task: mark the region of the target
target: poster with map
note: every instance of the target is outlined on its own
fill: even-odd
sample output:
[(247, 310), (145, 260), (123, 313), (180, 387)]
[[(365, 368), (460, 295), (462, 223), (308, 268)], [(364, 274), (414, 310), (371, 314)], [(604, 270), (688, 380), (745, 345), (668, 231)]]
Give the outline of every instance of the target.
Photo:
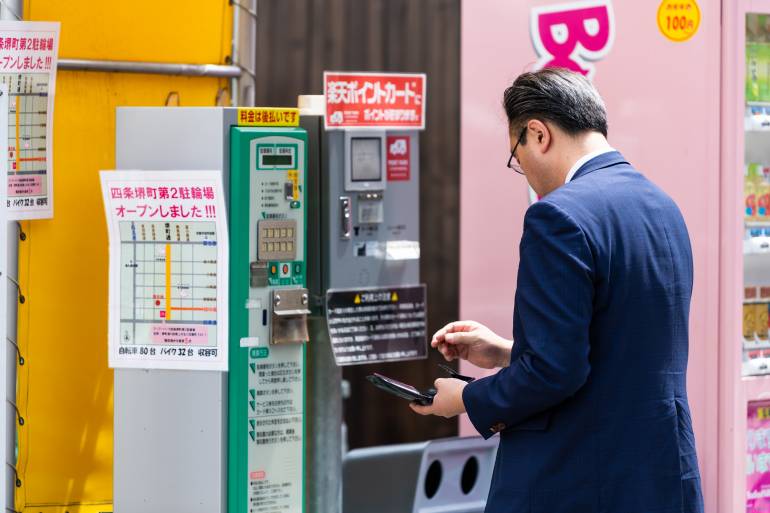
[(228, 241), (220, 171), (136, 171), (116, 172), (102, 171), (101, 177), (110, 241), (110, 290), (109, 367), (220, 370), (227, 370), (227, 291)]
[(59, 22), (0, 21), (0, 83), (8, 86), (8, 180), (7, 203), (9, 218), (15, 220), (53, 218), (53, 110), (60, 26)]

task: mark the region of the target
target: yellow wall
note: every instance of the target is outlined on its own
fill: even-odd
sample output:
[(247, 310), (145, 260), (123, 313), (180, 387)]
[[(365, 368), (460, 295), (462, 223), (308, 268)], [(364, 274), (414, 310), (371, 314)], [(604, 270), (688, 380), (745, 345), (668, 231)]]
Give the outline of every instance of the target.
[[(23, 487), (17, 489), (16, 506), (20, 511), (75, 513), (112, 511), (112, 372), (107, 369), (107, 304), (108, 274), (107, 235), (99, 187), (98, 170), (114, 168), (114, 112), (117, 105), (163, 105), (170, 92), (179, 92), (180, 105), (214, 105), (219, 91), (227, 86), (225, 79), (191, 78), (59, 71), (57, 78), (54, 120), (54, 219), (24, 223), (27, 240), (20, 243), (20, 282), (27, 301), (19, 307), (19, 342), (27, 363), (19, 369), (18, 399), (25, 424), (19, 427), (19, 472)], [(196, 63), (224, 63), (230, 47), (232, 13), (227, 0), (68, 0), (25, 0), (24, 19), (61, 22), (60, 58), (73, 58)]]

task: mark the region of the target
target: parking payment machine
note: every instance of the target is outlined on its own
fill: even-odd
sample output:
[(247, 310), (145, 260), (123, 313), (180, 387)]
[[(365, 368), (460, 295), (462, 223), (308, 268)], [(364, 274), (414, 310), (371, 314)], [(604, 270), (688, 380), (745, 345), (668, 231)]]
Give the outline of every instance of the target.
[[(420, 122), (398, 126), (338, 126), (355, 117), (349, 104), (343, 104), (328, 96), (300, 96), (301, 125), (308, 133), (308, 248), (308, 282), (312, 300), (311, 343), (308, 348), (309, 357), (308, 382), (311, 393), (308, 397), (308, 464), (314, 477), (306, 482), (309, 511), (341, 511), (341, 456), (345, 444), (340, 429), (342, 421), (341, 366), (421, 358), (426, 355), (426, 290), (419, 280), (419, 140), (423, 108), (419, 103), (399, 112), (418, 111)], [(365, 91), (381, 89), (405, 91), (424, 78), (420, 75), (393, 82), (387, 74), (379, 78), (369, 75), (357, 78), (326, 73), (327, 90)], [(369, 115), (391, 115), (384, 107), (368, 103)], [(366, 99), (357, 93), (347, 95), (346, 100)], [(363, 382), (351, 384), (353, 388), (372, 386)], [(413, 87), (422, 97), (425, 88)]]
[[(308, 339), (309, 292), (306, 288), (306, 216), (305, 183), (307, 140), (305, 130), (298, 128), (298, 112), (294, 110), (275, 110), (275, 119), (291, 127), (276, 127), (277, 121), (263, 123), (269, 127), (236, 126), (231, 128), (230, 141), (231, 159), (230, 163), (231, 307), (231, 354), (229, 378), (229, 511), (303, 512), (303, 474), (305, 343)], [(242, 109), (243, 123), (250, 124), (249, 117), (274, 111)]]
[[(353, 130), (325, 132), (327, 155), (322, 218), (329, 220), (322, 228), (325, 285), (326, 313), (329, 323), (329, 334), (336, 361), (342, 365), (420, 358), (426, 355), (425, 332), (425, 287), (419, 283), (419, 177), (418, 132)], [(397, 175), (392, 172), (393, 161), (409, 171)]]
[(115, 472), (114, 499), (116, 511), (150, 513), (165, 511), (261, 513), (299, 513), (304, 511), (304, 464), (306, 347), (309, 297), (306, 287), (306, 198), (307, 134), (300, 127), (297, 109), (169, 108), (119, 108), (116, 117), (117, 168), (140, 170), (221, 170), (227, 198), (229, 234), (229, 372), (116, 369), (115, 376)]

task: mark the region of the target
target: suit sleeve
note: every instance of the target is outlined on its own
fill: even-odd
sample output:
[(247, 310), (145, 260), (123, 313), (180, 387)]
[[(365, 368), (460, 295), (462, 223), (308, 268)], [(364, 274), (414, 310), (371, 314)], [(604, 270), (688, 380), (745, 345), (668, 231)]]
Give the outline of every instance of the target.
[(589, 355), (589, 329), (593, 311), (593, 258), (584, 233), (578, 225), (559, 207), (542, 200), (529, 208), (525, 217), (515, 300), (514, 340), (523, 350), (515, 351), (511, 364), (494, 375), (476, 380), (464, 387), (463, 400), (471, 422), (485, 439), (508, 427), (513, 427), (558, 404), (576, 393), (586, 381), (590, 370)]

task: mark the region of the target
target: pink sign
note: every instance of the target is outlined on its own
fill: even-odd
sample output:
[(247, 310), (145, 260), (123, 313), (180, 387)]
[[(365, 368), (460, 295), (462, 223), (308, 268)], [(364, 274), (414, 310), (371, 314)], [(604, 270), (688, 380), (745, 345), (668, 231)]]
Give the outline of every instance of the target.
[(43, 175), (12, 175), (8, 177), (9, 192), (9, 196), (20, 196), (37, 195), (42, 194), (43, 182)]
[(531, 10), (530, 31), (534, 46), (539, 58), (535, 68), (560, 67), (582, 73), (590, 78), (594, 73), (593, 62), (601, 59), (609, 53), (614, 39), (614, 20), (610, 0), (588, 0), (535, 8)]
[(203, 325), (189, 324), (185, 325), (155, 324), (152, 327), (152, 341), (154, 344), (167, 345), (185, 345), (202, 346), (209, 345), (207, 326)]
[(388, 181), (408, 181), (410, 178), (410, 139), (406, 136), (387, 136), (387, 177)]
[(765, 513), (770, 512), (770, 401), (748, 403), (747, 432), (746, 485), (746, 513)]

